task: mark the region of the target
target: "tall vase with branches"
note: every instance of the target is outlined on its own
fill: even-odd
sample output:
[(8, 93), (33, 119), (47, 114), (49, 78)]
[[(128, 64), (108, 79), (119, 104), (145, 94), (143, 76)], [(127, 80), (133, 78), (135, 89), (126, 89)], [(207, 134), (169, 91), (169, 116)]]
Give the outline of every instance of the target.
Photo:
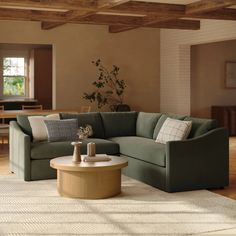
[(91, 102), (96, 102), (99, 109), (108, 104), (110, 104), (110, 108), (114, 111), (114, 105), (121, 104), (123, 104), (124, 95), (125, 87), (126, 89), (126, 84), (124, 80), (123, 79), (119, 79), (118, 76), (120, 68), (114, 64), (111, 70), (107, 69), (102, 63), (100, 59), (97, 60), (92, 62), (97, 68), (99, 73), (98, 74), (98, 78), (91, 84), (96, 87), (94, 88), (96, 89), (92, 92), (83, 94), (83, 98), (90, 101)]

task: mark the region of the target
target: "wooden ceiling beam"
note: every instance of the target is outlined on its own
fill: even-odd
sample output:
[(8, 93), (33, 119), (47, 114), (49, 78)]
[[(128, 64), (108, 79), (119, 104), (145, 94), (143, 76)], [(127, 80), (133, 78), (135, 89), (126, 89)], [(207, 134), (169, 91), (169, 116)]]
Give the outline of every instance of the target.
[(166, 22), (161, 22), (152, 24), (147, 26), (147, 27), (154, 28), (161, 28), (174, 29), (191, 30), (199, 30), (200, 28), (200, 24), (201, 24), (199, 20), (188, 20), (179, 19), (175, 20)]
[(110, 12), (120, 12), (128, 14), (132, 14), (149, 15), (178, 15), (185, 14), (185, 5), (177, 4), (159, 3), (149, 2), (145, 2), (131, 1), (124, 4), (120, 5), (108, 10)]
[(157, 14), (161, 15), (166, 14), (179, 14), (185, 11), (185, 5), (175, 4), (158, 3), (148, 2), (141, 2), (126, 0), (66, 0), (9, 0), (0, 0), (0, 7), (5, 7), (40, 8), (52, 9), (65, 10), (80, 10), (95, 11), (99, 8), (104, 8), (103, 10), (106, 12), (136, 14), (146, 15), (147, 14)]
[(107, 15), (95, 14), (85, 18), (79, 19), (74, 19), (73, 23), (78, 23), (93, 24), (110, 25), (128, 26), (132, 25), (134, 26), (138, 26), (143, 23), (143, 21), (142, 17), (127, 16), (123, 16), (121, 17), (117, 15)]
[(46, 22), (44, 20), (41, 24), (41, 28), (45, 30), (48, 30), (62, 25), (74, 19), (76, 19), (78, 20), (82, 18), (87, 17), (94, 14), (99, 11), (102, 10), (108, 9), (113, 7), (116, 6), (129, 2), (131, 0), (97, 0), (97, 7), (95, 10), (83, 11), (85, 12), (81, 14), (81, 11), (72, 11), (68, 12), (66, 18), (65, 16), (65, 21), (64, 23), (60, 23), (56, 22), (55, 24), (50, 23), (52, 22)]
[(47, 11), (29, 10), (11, 9), (1, 9), (0, 7), (0, 20), (23, 20), (36, 21), (49, 20), (52, 22), (64, 22), (64, 13), (55, 12), (51, 11)]
[[(128, 14), (139, 14), (144, 15), (148, 14), (152, 15), (143, 19), (142, 26), (155, 23), (157, 22), (157, 16), (155, 15), (158, 15), (158, 21), (160, 21), (160, 17), (161, 17), (161, 21), (163, 21), (175, 19), (180, 17), (184, 15), (185, 13), (185, 5), (175, 4), (154, 3), (144, 2), (138, 2), (123, 0), (115, 0), (111, 1), (105, 0), (106, 1), (100, 0), (100, 6), (102, 6), (102, 8), (97, 9), (97, 11), (92, 12), (95, 13), (99, 11), (105, 11), (112, 9), (113, 12), (120, 12)], [(50, 29), (54, 28), (52, 23), (48, 22), (43, 22), (42, 25), (42, 29)], [(85, 15), (81, 17), (84, 18), (90, 15), (94, 15), (89, 13)], [(55, 23), (55, 27), (63, 24)], [(73, 18), (67, 18), (66, 21), (68, 21), (72, 19)], [(106, 2), (108, 2), (108, 5), (106, 5)], [(77, 17), (77, 20), (79, 20), (79, 17)], [(130, 29), (132, 28), (131, 26)]]
[[(50, 22), (48, 22), (46, 27), (50, 27), (50, 23), (54, 26), (57, 22), (59, 24), (64, 23), (64, 17), (65, 13), (61, 13), (50, 11), (45, 12), (45, 11), (32, 10), (8, 9), (1, 9), (0, 7), (0, 20), (9, 20), (32, 21), (37, 21), (50, 20)], [(117, 15), (105, 15), (96, 14), (83, 18), (75, 18), (68, 21), (68, 23), (87, 24), (93, 24), (110, 25), (108, 24), (125, 26), (129, 25), (138, 26), (143, 23), (143, 21), (142, 17), (128, 16), (123, 16), (121, 17)]]
[(219, 10), (207, 13), (195, 14), (191, 17), (202, 19), (208, 19), (225, 20), (229, 20), (236, 21), (236, 9), (226, 8), (222, 9), (219, 9)]
[[(236, 20), (236, 9), (223, 8), (236, 4), (236, 0), (203, 0), (188, 5), (172, 4), (148, 2), (140, 2), (128, 0), (0, 0), (0, 14), (0, 20), (22, 20), (43, 21), (42, 26), (43, 29), (51, 29), (66, 23), (77, 23), (100, 24), (104, 24), (111, 25), (111, 29), (116, 29), (115, 31), (119, 32), (140, 27), (167, 26), (172, 26), (177, 28), (179, 22), (179, 27), (192, 27), (188, 25), (183, 25), (191, 22), (177, 21), (178, 19), (187, 17), (190, 18), (194, 18), (226, 20)], [(120, 14), (134, 14), (133, 16), (115, 15), (103, 15), (106, 14)], [(55, 9), (62, 10), (69, 10), (65, 12), (55, 11)], [(12, 9), (14, 7), (21, 7), (24, 9)], [(39, 8), (39, 10), (29, 10), (32, 8)], [(99, 12), (104, 12), (104, 14), (95, 14)], [(11, 9), (3, 8), (2, 7), (12, 7)], [(197, 29), (196, 25), (192, 28)], [(47, 7), (47, 11), (43, 10)], [(139, 17), (135, 16), (137, 13)]]
[(43, 20), (41, 24), (41, 29), (45, 30), (49, 30), (60, 26), (65, 24), (76, 18), (81, 18), (86, 17), (92, 14), (94, 14), (94, 12), (88, 11), (82, 11), (84, 12), (78, 11), (70, 11), (66, 13), (62, 22), (54, 22), (48, 21)]
[[(174, 20), (181, 18), (185, 16), (185, 9), (186, 11), (185, 5), (175, 4), (158, 3), (144, 2), (129, 2), (129, 3), (116, 7), (113, 8), (113, 10), (118, 10), (124, 12), (128, 9), (138, 14), (146, 12), (147, 16), (143, 18), (143, 23), (138, 27), (149, 27), (149, 25), (157, 24), (162, 22), (166, 22)], [(121, 26), (117, 26), (115, 30), (112, 30), (113, 26), (111, 26), (111, 31), (109, 30), (111, 33), (121, 32), (138, 28), (136, 25), (135, 27), (129, 26), (123, 26), (123, 30)]]
[(186, 5), (186, 14), (191, 14), (189, 15), (195, 14), (199, 14), (214, 11), (234, 5), (236, 5), (236, 0), (199, 0), (201, 1), (194, 2), (190, 4)]
[(81, 9), (86, 10), (90, 10), (94, 9), (95, 10), (98, 6), (98, 2), (95, 0), (46, 0), (0, 0), (0, 6), (9, 7), (17, 7), (36, 8), (44, 8), (53, 9), (66, 10), (76, 10)]
[[(234, 14), (231, 14), (236, 11), (235, 10), (230, 8), (228, 13), (225, 12), (229, 9), (222, 9), (220, 8), (222, 8), (236, 4), (236, 0), (202, 0), (191, 4), (185, 5), (187, 6), (182, 5), (182, 10), (180, 6), (176, 5), (174, 6), (179, 8), (179, 11), (178, 11), (174, 13), (164, 14), (166, 15), (162, 17), (158, 17), (156, 16), (152, 17), (148, 16), (144, 18), (144, 23), (139, 27), (148, 27), (153, 24), (163, 23), (167, 23), (173, 20), (186, 17), (191, 17), (210, 19), (217, 19), (217, 17), (221, 18), (223, 20), (224, 16), (229, 19), (234, 19)], [(127, 26), (123, 26), (123, 30), (121, 26), (117, 26), (117, 30), (113, 30), (113, 32), (121, 32), (133, 29), (138, 28), (137, 26), (135, 27)], [(163, 9), (167, 10), (168, 8), (168, 3)], [(225, 11), (221, 11), (221, 13), (220, 14), (220, 10), (225, 10), (227, 10)], [(145, 7), (145, 4), (143, 4), (142, 7)], [(135, 4), (137, 8), (138, 5)], [(218, 14), (218, 11), (215, 10), (219, 10)], [(151, 4), (154, 5), (156, 4)], [(123, 7), (125, 6), (120, 6)]]
[(130, 30), (135, 29), (140, 27), (138, 25), (137, 27), (131, 26), (123, 26), (109, 25), (108, 29), (109, 31), (109, 33), (119, 33)]
[[(0, 9), (0, 20), (21, 20), (38, 21), (49, 20), (48, 24), (55, 24), (56, 22), (60, 23), (64, 23), (65, 13), (60, 12), (46, 11), (27, 10), (5, 9)], [(79, 19), (75, 18), (67, 22), (72, 23), (80, 23), (97, 24), (114, 25), (125, 26), (129, 28), (133, 25), (133, 27), (137, 27), (145, 23), (145, 18), (132, 16), (107, 15), (95, 14), (90, 16)], [(194, 18), (214, 19), (231, 20), (236, 20), (236, 9), (222, 9), (217, 11), (216, 11), (209, 14), (205, 13), (205, 14), (194, 15)], [(161, 17), (158, 18), (159, 22), (161, 21)], [(157, 20), (157, 16), (156, 19), (154, 18), (151, 20)], [(145, 26), (148, 27), (148, 25)]]
[(122, 5), (126, 3), (130, 2), (130, 0), (98, 0), (97, 4), (97, 8), (108, 9), (118, 6)]
[[(200, 21), (196, 20), (172, 20), (174, 21), (165, 22), (161, 22), (153, 24), (151, 24), (145, 27), (154, 28), (160, 28), (175, 29), (194, 30), (199, 30), (200, 28)], [(131, 26), (118, 26), (113, 25), (109, 26), (109, 32), (112, 33), (116, 33), (123, 32), (125, 28), (125, 30), (133, 29), (135, 27)]]

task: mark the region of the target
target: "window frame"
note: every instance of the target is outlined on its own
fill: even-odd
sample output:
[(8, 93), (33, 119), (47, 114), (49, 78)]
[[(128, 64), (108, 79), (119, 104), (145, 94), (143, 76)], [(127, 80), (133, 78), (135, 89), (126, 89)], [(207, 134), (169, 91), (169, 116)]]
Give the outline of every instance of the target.
[[(28, 98), (29, 96), (29, 51), (27, 50), (4, 50), (6, 51), (1, 51), (1, 55), (0, 75), (0, 97), (9, 99), (10, 98)], [(9, 57), (24, 58), (25, 70), (25, 81), (24, 85), (25, 89), (25, 94), (23, 95), (4, 95), (3, 91), (4, 89), (3, 63), (4, 58), (6, 58)]]

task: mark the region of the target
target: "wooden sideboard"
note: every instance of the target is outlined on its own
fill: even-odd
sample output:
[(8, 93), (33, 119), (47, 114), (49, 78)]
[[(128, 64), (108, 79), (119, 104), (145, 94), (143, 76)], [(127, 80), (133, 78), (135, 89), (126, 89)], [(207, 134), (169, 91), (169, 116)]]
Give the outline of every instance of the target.
[(211, 111), (211, 115), (212, 119), (215, 119), (220, 127), (224, 127), (228, 129), (230, 137), (231, 136), (236, 136), (236, 106), (212, 106)]

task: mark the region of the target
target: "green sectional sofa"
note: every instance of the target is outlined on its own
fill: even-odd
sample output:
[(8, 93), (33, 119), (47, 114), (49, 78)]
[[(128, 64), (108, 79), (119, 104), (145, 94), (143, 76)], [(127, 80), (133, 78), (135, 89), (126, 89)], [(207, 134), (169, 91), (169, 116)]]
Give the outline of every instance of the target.
[[(81, 149), (84, 155), (86, 152), (86, 146), (88, 142), (96, 142), (97, 153), (104, 153), (112, 155), (119, 155), (126, 156), (129, 162), (128, 167), (124, 168), (123, 173), (126, 175), (168, 192), (184, 191), (189, 190), (211, 188), (220, 188), (228, 185), (229, 181), (229, 153), (228, 134), (226, 129), (217, 127), (214, 120), (156, 113), (134, 112), (103, 112), (99, 113), (90, 113), (72, 114), (60, 113), (61, 119), (69, 119), (74, 118), (78, 119), (79, 126), (90, 124), (94, 133), (92, 137), (84, 140)], [(69, 142), (32, 142), (32, 131), (27, 116), (23, 115), (19, 115), (16, 121), (10, 122), (10, 155), (11, 171), (15, 173), (26, 181), (52, 178), (56, 178), (56, 171), (50, 167), (49, 163), (52, 158), (68, 155), (72, 155), (73, 147)], [(162, 125), (167, 117), (183, 120), (192, 120), (192, 128), (188, 138), (182, 141), (171, 141), (166, 144), (155, 143), (155, 140), (160, 130)]]

